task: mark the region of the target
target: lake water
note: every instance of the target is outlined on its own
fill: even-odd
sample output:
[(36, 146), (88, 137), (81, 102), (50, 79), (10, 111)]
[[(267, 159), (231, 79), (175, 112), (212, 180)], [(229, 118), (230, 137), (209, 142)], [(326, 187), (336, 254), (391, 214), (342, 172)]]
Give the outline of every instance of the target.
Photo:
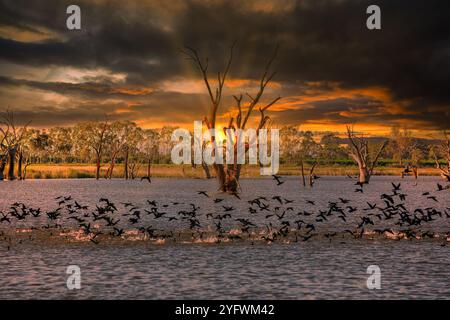
[[(93, 298), (146, 299), (311, 299), (409, 298), (450, 299), (450, 244), (448, 240), (450, 207), (449, 190), (437, 191), (436, 183), (441, 181), (436, 177), (420, 177), (417, 187), (413, 180), (394, 177), (373, 177), (370, 184), (364, 187), (364, 193), (355, 193), (355, 182), (345, 177), (321, 177), (313, 188), (302, 188), (299, 177), (286, 177), (279, 187), (271, 178), (242, 180), (241, 199), (216, 192), (216, 181), (195, 179), (154, 179), (152, 183), (120, 180), (31, 180), (0, 183), (0, 209), (12, 222), (0, 222), (0, 298), (77, 299)], [(385, 208), (386, 204), (380, 195), (394, 196), (395, 211), (408, 212), (409, 217), (423, 217), (421, 212), (430, 213), (432, 219), (419, 224), (399, 223), (400, 213), (387, 220), (379, 208)], [(107, 198), (118, 210), (108, 215), (117, 220), (116, 229), (123, 229), (123, 236), (114, 236), (114, 227), (106, 225), (106, 221), (93, 219), (91, 212), (107, 205), (100, 198)], [(17, 219), (7, 214), (15, 202), (23, 203), (28, 208), (41, 208), (42, 214), (36, 218), (30, 215), (23, 219)], [(66, 286), (66, 267), (77, 264), (81, 270), (81, 290), (68, 290)], [(381, 270), (381, 290), (369, 290), (366, 285), (368, 265), (378, 265)], [(69, 216), (76, 216), (91, 225), (92, 233), (101, 232), (94, 243), (80, 228), (80, 224)], [(70, 197), (62, 206), (59, 216), (50, 221), (46, 214), (58, 208), (58, 196)], [(70, 213), (65, 206), (74, 202), (89, 208)], [(405, 194), (405, 200), (394, 194), (391, 182), (402, 184), (397, 194)], [(130, 223), (134, 211), (141, 211), (138, 223)], [(139, 232), (139, 228), (151, 227), (153, 233)], [(363, 217), (369, 218), (373, 224), (368, 223), (360, 227)], [(261, 205), (247, 203), (259, 196)], [(207, 191), (209, 198), (197, 191)], [(199, 225), (190, 225), (193, 218)], [(281, 230), (287, 234), (273, 235)], [(367, 202), (377, 207), (371, 210)], [(155, 213), (164, 213), (157, 219)], [(356, 235), (363, 229), (361, 238)], [(215, 203), (215, 198), (224, 199)], [(194, 217), (188, 214), (194, 210)]]

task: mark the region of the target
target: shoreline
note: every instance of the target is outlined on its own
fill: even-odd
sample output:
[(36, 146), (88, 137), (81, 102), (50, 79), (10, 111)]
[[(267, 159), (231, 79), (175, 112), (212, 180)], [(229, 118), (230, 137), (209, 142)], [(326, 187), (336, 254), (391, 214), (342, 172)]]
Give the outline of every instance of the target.
[[(89, 164), (34, 164), (27, 168), (26, 180), (53, 179), (84, 179), (95, 178), (95, 165)], [(186, 178), (207, 179), (201, 166), (194, 167), (186, 165), (160, 164), (156, 164), (151, 166), (151, 176), (154, 178)], [(359, 173), (357, 166), (327, 165), (318, 165), (314, 172), (318, 176), (355, 176)], [(374, 170), (374, 176), (400, 176), (403, 167), (379, 167)], [(284, 176), (301, 176), (301, 167), (292, 165), (281, 165), (278, 174)], [(259, 167), (249, 165), (242, 168), (241, 178), (260, 178)], [(433, 167), (424, 167), (419, 169), (419, 176), (440, 176), (438, 170)], [(112, 178), (124, 179), (124, 168), (123, 164), (116, 164)], [(139, 179), (143, 176), (146, 176), (146, 167), (142, 166), (136, 173), (135, 179)], [(100, 179), (103, 179), (109, 165), (102, 165), (100, 172)], [(304, 166), (305, 177), (308, 177), (310, 166)], [(210, 167), (210, 171), (214, 179), (214, 170)]]

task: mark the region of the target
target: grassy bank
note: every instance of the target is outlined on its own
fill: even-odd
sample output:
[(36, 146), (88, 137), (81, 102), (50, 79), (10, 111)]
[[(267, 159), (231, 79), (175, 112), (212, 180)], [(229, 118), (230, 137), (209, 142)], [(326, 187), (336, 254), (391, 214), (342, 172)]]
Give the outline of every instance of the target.
[[(27, 179), (54, 179), (77, 178), (95, 178), (95, 166), (90, 164), (35, 164), (29, 166), (27, 170)], [(184, 166), (165, 164), (156, 164), (152, 166), (152, 177), (159, 177), (196, 178), (205, 178), (205, 173), (201, 167), (193, 168), (190, 166)], [(315, 168), (315, 173), (320, 176), (331, 176), (354, 175), (358, 174), (357, 166), (327, 165), (321, 165)], [(375, 175), (400, 175), (402, 168), (394, 167), (378, 167), (375, 171)], [(280, 166), (279, 175), (300, 175), (301, 171), (300, 167), (296, 166)], [(258, 166), (244, 166), (242, 173), (242, 177), (260, 177)], [(438, 175), (437, 169), (431, 167), (419, 168), (419, 175)], [(124, 178), (124, 166), (118, 163), (114, 170), (113, 178)], [(137, 172), (137, 177), (146, 176), (146, 167), (142, 166)], [(101, 167), (101, 178), (106, 173), (107, 165)], [(305, 174), (308, 174), (310, 166), (305, 166)], [(211, 174), (213, 172), (211, 167)]]

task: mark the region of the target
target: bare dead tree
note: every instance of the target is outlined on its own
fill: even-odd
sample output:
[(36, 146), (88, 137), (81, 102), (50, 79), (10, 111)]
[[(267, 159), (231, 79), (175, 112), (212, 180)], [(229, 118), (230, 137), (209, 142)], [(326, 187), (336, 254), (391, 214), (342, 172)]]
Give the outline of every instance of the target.
[(27, 170), (29, 166), (30, 165), (32, 164), (31, 157), (29, 156), (25, 157), (24, 157), (23, 161), (23, 165), (21, 171), (20, 179), (23, 180), (25, 180), (27, 175)]
[[(15, 119), (14, 114), (11, 110), (7, 110), (0, 118), (0, 124), (7, 127), (7, 130), (1, 129), (2, 135), (2, 149), (6, 149), (7, 153), (8, 169), (8, 180), (15, 180), (15, 175), (14, 173), (16, 156), (22, 142), (28, 126), (31, 122), (31, 121), (27, 123), (23, 126), (17, 126)], [(2, 163), (0, 166), (0, 170), (3, 165), (3, 170), (6, 163), (3, 164), (4, 160), (2, 156)], [(3, 176), (3, 171), (1, 175)]]
[(435, 148), (432, 148), (432, 152), (435, 160), (436, 166), (436, 167), (439, 171), (442, 178), (449, 182), (450, 182), (450, 138), (447, 132), (445, 130), (443, 134), (444, 136), (444, 141), (443, 139), (439, 147), (439, 148), (447, 164), (446, 166), (441, 164), (437, 155), (435, 151)]
[(349, 154), (354, 160), (357, 164), (359, 169), (359, 182), (367, 184), (368, 183), (379, 158), (382, 152), (388, 144), (388, 141), (384, 141), (378, 151), (372, 161), (369, 150), (369, 143), (367, 139), (362, 136), (357, 136), (354, 132), (352, 127), (347, 126), (347, 134), (349, 141)]
[(315, 161), (310, 169), (309, 176), (309, 183), (310, 187), (313, 187), (315, 181), (317, 177), (316, 176), (314, 173), (314, 171), (316, 167), (319, 164), (317, 163), (319, 162)]
[[(197, 51), (191, 47), (187, 47), (182, 51), (188, 59), (193, 61), (201, 73), (203, 80), (208, 92), (211, 101), (211, 105), (209, 119), (206, 115), (204, 121), (208, 128), (209, 129), (215, 129), (217, 112), (219, 108), (222, 98), (222, 94), (225, 81), (230, 69), (233, 57), (233, 54), (235, 43), (231, 46), (227, 64), (223, 73), (219, 72), (217, 76), (218, 84), (215, 90), (215, 95), (213, 92), (208, 75), (209, 59), (203, 62), (199, 56)], [(222, 191), (225, 191), (226, 177), (223, 165), (219, 164), (214, 164), (215, 171), (220, 183)], [(215, 136), (213, 136), (210, 142), (215, 143)]]
[(152, 153), (147, 153), (146, 156), (146, 166), (147, 170), (146, 175), (141, 177), (141, 181), (146, 180), (150, 183), (151, 183), (152, 173), (151, 175), (151, 170), (152, 160), (153, 156)]
[[(217, 74), (217, 87), (213, 91), (208, 75), (209, 59), (203, 61), (196, 50), (188, 46), (182, 51), (189, 60), (193, 61), (194, 65), (199, 69), (211, 101), (210, 114), (204, 118), (204, 122), (208, 129), (216, 129), (216, 120), (218, 111), (222, 100), (223, 88), (233, 60), (234, 43), (230, 48), (229, 56), (224, 71)], [(238, 111), (236, 116), (230, 118), (228, 126), (223, 130), (232, 129), (237, 133), (236, 129), (246, 130), (245, 129), (253, 110), (257, 107), (267, 86), (277, 73), (269, 71), (276, 56), (278, 50), (276, 49), (266, 65), (259, 84), (259, 89), (255, 96), (245, 93), (249, 100), (245, 113), (243, 110), (244, 107), (242, 94), (233, 96), (236, 102)], [(220, 187), (219, 189), (224, 192), (238, 192), (240, 174), (242, 165), (237, 163), (237, 145), (235, 142), (239, 140), (239, 136), (235, 136), (234, 143), (235, 154), (234, 163), (225, 165), (216, 163), (213, 165)], [(277, 102), (282, 97), (278, 97), (264, 106), (259, 107), (261, 117), (258, 125), (258, 129), (262, 129), (270, 119), (264, 112)], [(217, 145), (214, 136), (210, 138), (214, 146), (213, 151)]]
[(300, 161), (301, 167), (301, 172), (303, 187), (306, 187), (305, 173), (304, 168), (304, 164), (303, 157)]
[(5, 128), (0, 127), (0, 132), (1, 136), (0, 139), (0, 181), (4, 180), (4, 171), (6, 167), (8, 155), (8, 148), (6, 144), (6, 139), (9, 133), (9, 126), (7, 123)]
[(145, 176), (141, 177), (141, 181), (146, 180), (151, 184), (151, 176), (152, 178), (151, 169), (151, 165), (153, 159), (157, 153), (157, 144), (159, 140), (160, 136), (151, 130), (148, 130), (144, 132), (143, 140), (140, 143), (140, 149), (142, 153), (143, 157), (143, 164), (146, 164), (147, 171)]

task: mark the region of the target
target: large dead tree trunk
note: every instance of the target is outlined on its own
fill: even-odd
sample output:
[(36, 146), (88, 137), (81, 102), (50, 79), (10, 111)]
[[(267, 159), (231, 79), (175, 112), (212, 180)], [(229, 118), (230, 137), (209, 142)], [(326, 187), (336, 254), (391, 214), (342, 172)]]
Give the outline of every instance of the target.
[(368, 184), (371, 176), (378, 160), (382, 152), (387, 144), (385, 140), (372, 161), (369, 152), (369, 144), (367, 139), (361, 136), (360, 137), (356, 136), (353, 130), (350, 126), (347, 126), (347, 134), (349, 141), (349, 154), (357, 164), (359, 169), (359, 182), (363, 184)]
[(7, 155), (3, 155), (1, 156), (0, 157), (0, 181), (3, 181), (4, 179), (4, 172), (6, 167), (7, 161)]
[(8, 159), (9, 163), (8, 172), (8, 180), (10, 180), (11, 181), (16, 179), (14, 171), (15, 169), (15, 161), (17, 152), (17, 148), (16, 146), (8, 149)]
[[(204, 118), (204, 122), (208, 129), (216, 130), (216, 121), (218, 110), (221, 104), (223, 88), (232, 63), (233, 57), (234, 43), (231, 47), (229, 57), (223, 73), (219, 72), (217, 76), (218, 85), (213, 92), (208, 76), (208, 58), (205, 62), (201, 60), (196, 50), (187, 46), (183, 52), (189, 60), (192, 60), (201, 73), (205, 85), (211, 102), (210, 115)], [(230, 120), (228, 127), (223, 129), (240, 129), (244, 130), (251, 114), (262, 98), (265, 89), (276, 73), (270, 73), (270, 67), (276, 56), (277, 50), (275, 50), (274, 54), (270, 59), (267, 64), (261, 79), (259, 89), (257, 93), (254, 97), (248, 94), (249, 101), (245, 115), (242, 113), (242, 102), (243, 96), (234, 96), (237, 103), (238, 111), (235, 124), (233, 116)], [(219, 191), (234, 193), (238, 191), (241, 168), (241, 164), (237, 164), (237, 157), (233, 158), (235, 163), (226, 165), (216, 163), (212, 164), (219, 183)], [(263, 128), (269, 118), (264, 113), (267, 109), (278, 101), (281, 97), (278, 97), (264, 107), (260, 107), (261, 117), (259, 125), (259, 129)], [(217, 146), (215, 136), (211, 136), (214, 153)], [(234, 146), (236, 155), (237, 145), (235, 142)], [(238, 137), (236, 137), (235, 141), (238, 141)]]
[(22, 176), (23, 158), (23, 152), (20, 150), (18, 154), (18, 161), (17, 172), (17, 176), (19, 180), (22, 180)]

